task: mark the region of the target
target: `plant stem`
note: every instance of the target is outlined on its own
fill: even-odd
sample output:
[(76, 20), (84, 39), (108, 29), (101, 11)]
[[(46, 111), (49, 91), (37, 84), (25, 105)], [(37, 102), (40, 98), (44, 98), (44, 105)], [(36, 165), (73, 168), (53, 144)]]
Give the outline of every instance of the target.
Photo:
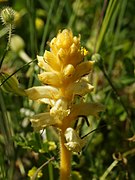
[(63, 129), (60, 133), (60, 180), (70, 180), (71, 174), (70, 175), (71, 171), (71, 159), (72, 155), (70, 151), (68, 150), (64, 144), (65, 142), (64, 133)]
[(44, 53), (44, 49), (47, 36), (47, 34), (49, 29), (49, 25), (52, 15), (51, 17), (52, 14), (55, 2), (55, 0), (52, 0), (51, 5), (49, 10), (47, 19), (43, 34), (42, 40), (40, 48), (40, 53), (38, 54), (42, 55)]
[[(118, 8), (118, 12), (119, 10), (118, 15), (119, 13), (117, 28), (116, 26), (116, 30), (113, 42), (112, 43), (113, 47), (115, 47), (118, 43), (119, 45), (119, 42), (120, 32), (123, 21), (124, 14), (127, 6), (127, 0), (123, 1), (123, 0), (120, 1), (120, 6)], [(114, 62), (116, 51), (112, 51), (110, 58), (109, 71), (109, 73), (110, 75), (114, 64)]]
[(114, 160), (112, 164), (108, 167), (104, 174), (100, 177), (100, 180), (105, 180), (108, 175), (112, 170), (118, 163), (119, 161), (118, 160)]
[[(107, 169), (104, 173), (100, 178), (100, 180), (106, 180), (106, 178), (111, 171), (112, 171), (115, 166), (116, 168), (116, 166), (119, 162), (119, 160), (115, 159), (112, 163)], [(129, 155), (135, 154), (135, 148), (132, 149), (123, 153), (122, 156), (124, 158), (125, 158)]]
[(10, 47), (11, 38), (12, 32), (12, 24), (10, 24), (8, 28), (7, 26), (7, 30), (9, 31), (8, 43), (7, 41), (6, 49), (5, 49), (2, 57), (0, 61), (0, 69), (1, 67), (3, 62), (8, 51)]
[(99, 52), (100, 48), (104, 38), (105, 34), (106, 31), (110, 21), (115, 8), (116, 8), (116, 5), (118, 5), (118, 1), (116, 0), (110, 0), (108, 5), (107, 8), (105, 16), (102, 24), (101, 29), (99, 34), (97, 43), (96, 44), (95, 51), (96, 53)]

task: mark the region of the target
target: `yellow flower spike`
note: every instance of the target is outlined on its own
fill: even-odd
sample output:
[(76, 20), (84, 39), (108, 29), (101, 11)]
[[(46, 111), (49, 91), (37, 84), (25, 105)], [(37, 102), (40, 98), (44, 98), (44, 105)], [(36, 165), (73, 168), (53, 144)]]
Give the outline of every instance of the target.
[(27, 95), (30, 99), (38, 101), (50, 105), (50, 111), (48, 112), (35, 115), (31, 120), (33, 128), (36, 130), (40, 130), (49, 126), (55, 126), (59, 130), (60, 142), (60, 180), (69, 180), (70, 176), (71, 168), (70, 170), (71, 162), (71, 151), (80, 152), (83, 146), (85, 145), (86, 139), (81, 139), (76, 132), (72, 127), (75, 120), (80, 116), (85, 116), (92, 115), (97, 117), (100, 111), (104, 110), (103, 106), (97, 103), (86, 103), (78, 101), (78, 105), (75, 99), (75, 95), (83, 96), (92, 91), (94, 88), (89, 81), (89, 74), (91, 73), (94, 61), (84, 61), (84, 57), (89, 53), (85, 48), (81, 47), (80, 40), (81, 39), (80, 34), (78, 37), (73, 35), (72, 30), (65, 29), (59, 32), (56, 37), (51, 40), (49, 44), (50, 48), (50, 51), (45, 51), (44, 56), (37, 56), (38, 62), (39, 67), (43, 70), (38, 76), (40, 81), (45, 85), (43, 86), (33, 87), (25, 91)]
[(57, 38), (55, 37), (51, 40), (52, 41), (48, 43), (50, 47), (51, 52), (55, 55), (59, 54), (58, 53), (58, 49), (59, 50), (56, 45)]

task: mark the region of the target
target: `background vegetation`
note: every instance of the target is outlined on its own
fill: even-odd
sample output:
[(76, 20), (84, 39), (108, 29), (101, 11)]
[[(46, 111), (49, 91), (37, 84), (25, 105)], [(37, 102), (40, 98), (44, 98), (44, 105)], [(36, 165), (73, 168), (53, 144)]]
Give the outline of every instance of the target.
[[(82, 45), (86, 47), (89, 51), (89, 59), (92, 59), (94, 53), (98, 53), (102, 56), (94, 68), (92, 78), (92, 83), (95, 88), (94, 92), (86, 97), (86, 101), (100, 102), (105, 105), (106, 109), (98, 118), (88, 117), (90, 124), (89, 128), (81, 119), (82, 133), (83, 135), (97, 128), (96, 130), (89, 135), (89, 141), (81, 154), (74, 154), (72, 164), (72, 179), (79, 180), (83, 179), (87, 180), (110, 179), (135, 179), (135, 170), (134, 166), (135, 158), (135, 61), (135, 4), (134, 0), (107, 0), (74, 0), (47, 0), (27, 0), (25, 1), (12, 0), (8, 1), (0, 1), (0, 6), (1, 10), (5, 7), (10, 6), (15, 12), (14, 27), (12, 31), (12, 35), (17, 35), (22, 38), (21, 41), (14, 41), (10, 49), (6, 50), (8, 42), (8, 30), (6, 25), (0, 22), (0, 58), (1, 62), (0, 77), (1, 83), (10, 75), (14, 74), (17, 78), (19, 82), (19, 87), (25, 89), (40, 84), (37, 75), (39, 70), (37, 64), (36, 55), (43, 55), (45, 49), (49, 49), (47, 42), (53, 38), (57, 34), (60, 29), (70, 28), (75, 35), (81, 34)], [(38, 179), (45, 179), (54, 180), (58, 179), (59, 153), (57, 133), (53, 128), (49, 128), (45, 131), (38, 133), (33, 132), (29, 119), (33, 114), (44, 111), (47, 107), (28, 100), (26, 97), (16, 94), (13, 81), (10, 86), (6, 86), (14, 76), (11, 76), (0, 88), (0, 179), (5, 180), (18, 180), (29, 179), (33, 175), (35, 171), (33, 167), (38, 168), (44, 166), (38, 174)], [(50, 163), (45, 164), (49, 159)]]

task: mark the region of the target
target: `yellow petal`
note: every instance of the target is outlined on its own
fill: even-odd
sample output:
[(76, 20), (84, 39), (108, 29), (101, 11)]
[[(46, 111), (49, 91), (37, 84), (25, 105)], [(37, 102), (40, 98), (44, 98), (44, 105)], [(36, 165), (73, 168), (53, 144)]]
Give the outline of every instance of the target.
[(66, 64), (64, 63), (66, 62), (64, 62), (66, 57), (66, 53), (67, 54), (65, 50), (61, 48), (57, 50), (57, 55), (59, 59), (61, 62), (62, 63)]
[(78, 47), (73, 43), (69, 50), (69, 53), (67, 59), (67, 63), (72, 64), (74, 67), (78, 64), (83, 60), (83, 55), (81, 53), (80, 47)]
[(88, 62), (83, 62), (77, 65), (75, 69), (75, 73), (73, 77), (73, 79), (74, 81), (84, 76), (85, 75), (89, 74), (92, 69), (94, 62), (95, 61), (86, 61)]
[(59, 90), (57, 88), (49, 86), (36, 86), (38, 87), (33, 87), (26, 90), (25, 89), (26, 94), (29, 98), (33, 100), (37, 100), (43, 98), (48, 98), (53, 99), (58, 98), (59, 94)]
[(72, 64), (68, 64), (68, 66), (67, 64), (63, 70), (63, 74), (64, 78), (68, 78), (72, 77), (75, 71), (75, 69), (73, 65)]
[(37, 56), (38, 62), (38, 66), (44, 70), (48, 72), (52, 71), (52, 69), (50, 65), (46, 63), (43, 57), (44, 56)]
[(73, 83), (68, 87), (67, 96), (75, 95), (79, 95), (82, 96), (90, 92), (94, 89), (94, 86), (93, 86), (87, 82), (83, 80), (75, 83)]
[(97, 103), (83, 103), (79, 104), (74, 104), (72, 107), (72, 108), (71, 112), (69, 116), (72, 118), (72, 117), (75, 118), (82, 115), (85, 116), (86, 116), (90, 115), (95, 116), (97, 117), (99, 112), (103, 111), (104, 109), (105, 111), (105, 107), (101, 104)]
[(79, 37), (74, 36), (73, 39), (74, 44), (78, 47), (80, 47), (80, 42), (81, 36), (79, 34)]
[(55, 86), (56, 87), (60, 87), (61, 83), (61, 81), (59, 77), (56, 73), (52, 72), (44, 72), (38, 75), (39, 80), (45, 84)]
[(57, 38), (55, 37), (54, 37), (49, 44), (50, 48), (50, 51), (55, 55), (57, 55), (58, 51), (58, 49), (56, 45)]
[(59, 58), (55, 56), (52, 52), (46, 51), (45, 50), (44, 57), (45, 61), (51, 66), (51, 68), (57, 71), (60, 71), (61, 67), (59, 60)]
[(71, 45), (73, 40), (73, 35), (71, 30), (65, 29), (63, 31), (58, 33), (57, 37), (57, 41), (56, 44), (58, 48), (68, 49)]

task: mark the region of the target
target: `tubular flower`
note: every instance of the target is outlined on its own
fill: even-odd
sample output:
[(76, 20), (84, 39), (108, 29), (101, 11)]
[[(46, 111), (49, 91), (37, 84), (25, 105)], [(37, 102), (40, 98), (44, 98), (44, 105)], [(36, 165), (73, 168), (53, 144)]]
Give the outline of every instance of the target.
[(84, 61), (85, 56), (88, 54), (87, 50), (80, 45), (80, 37), (73, 36), (72, 31), (65, 29), (62, 32), (60, 31), (57, 36), (53, 38), (49, 44), (50, 48), (50, 51), (45, 50), (44, 55), (42, 56), (37, 56), (38, 61), (38, 65), (43, 71), (37, 76), (43, 85), (44, 86), (34, 87), (26, 90), (26, 93), (29, 98), (46, 104), (49, 104), (51, 108), (49, 112), (39, 114), (34, 116), (31, 120), (33, 126), (35, 130), (40, 130), (50, 125), (55, 126), (64, 131), (73, 123), (79, 115), (92, 115), (97, 116), (99, 111), (103, 110), (103, 106), (98, 104), (86, 103), (81, 102), (81, 104), (76, 104), (75, 99), (76, 96), (83, 96), (88, 93), (92, 91), (94, 88), (88, 80), (87, 76), (91, 73), (94, 61)]

